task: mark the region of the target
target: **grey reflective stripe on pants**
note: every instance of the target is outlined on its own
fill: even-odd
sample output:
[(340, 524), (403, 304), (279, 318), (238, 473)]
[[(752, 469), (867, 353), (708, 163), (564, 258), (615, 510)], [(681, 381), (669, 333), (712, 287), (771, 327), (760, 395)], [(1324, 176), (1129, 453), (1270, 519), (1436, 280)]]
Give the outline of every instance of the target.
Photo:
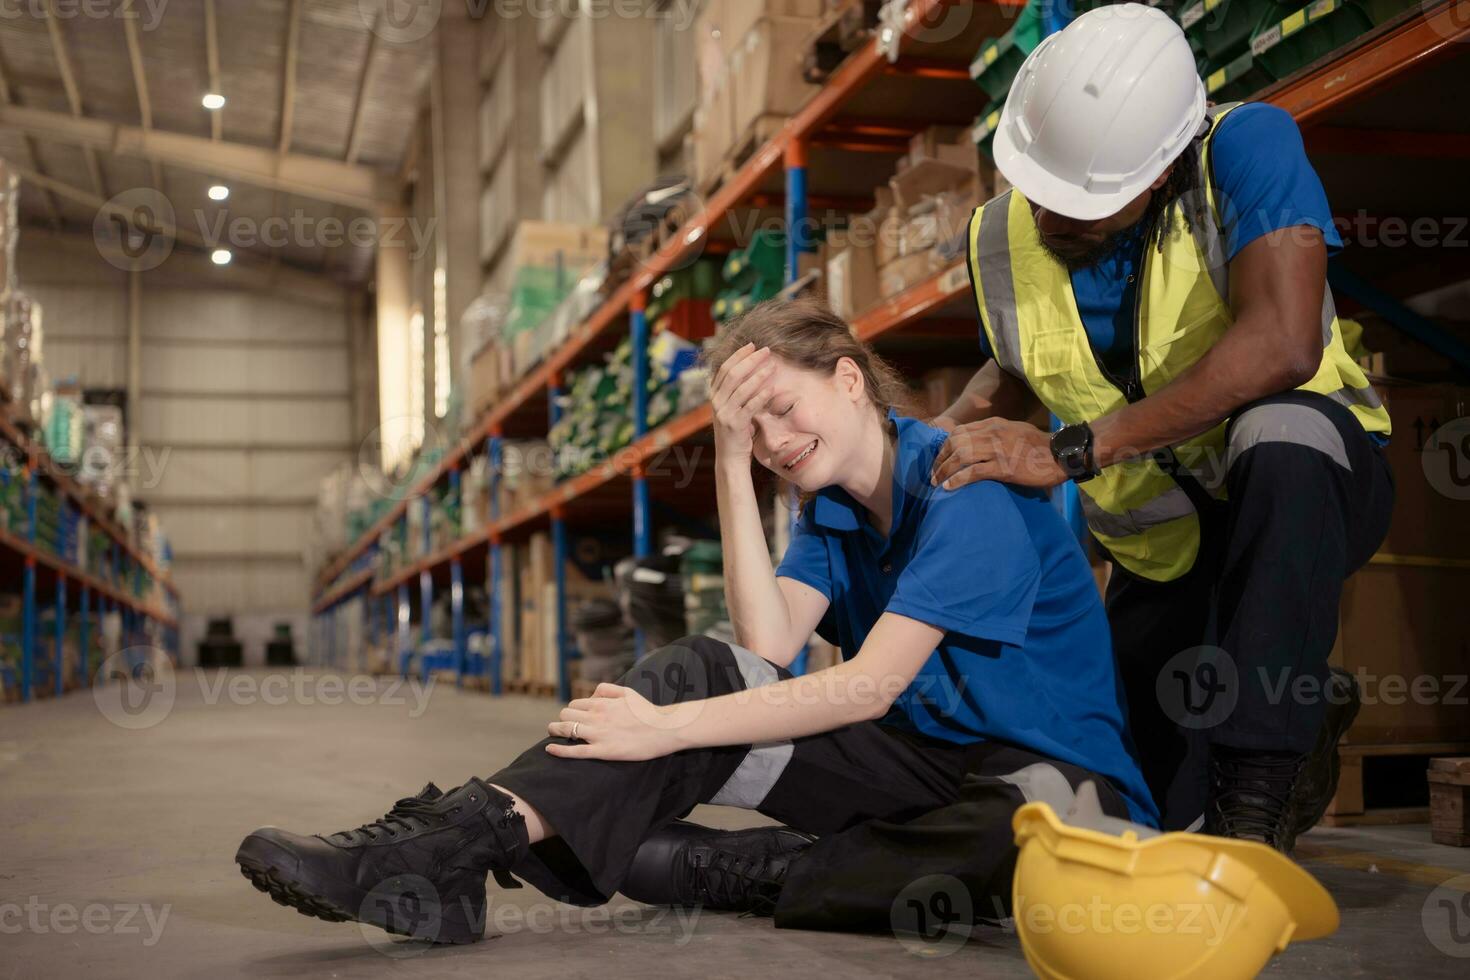
[(1021, 792), (1027, 802), (1041, 802), (1049, 804), (1059, 818), (1065, 817), (1072, 805), (1076, 795), (1067, 779), (1058, 768), (1048, 763), (1035, 763), (1013, 773), (998, 777), (1003, 781), (1015, 785)]
[(975, 245), (975, 264), (979, 272), (980, 285), (991, 330), (995, 359), (1007, 372), (1018, 378), (1027, 377), (1020, 355), (1020, 332), (1013, 276), (1008, 227), (1012, 191), (1007, 191), (984, 206)]
[(1228, 465), (1232, 468), (1241, 454), (1261, 443), (1287, 443), (1305, 446), (1324, 453), (1345, 469), (1352, 469), (1341, 434), (1329, 418), (1322, 413), (1306, 405), (1287, 403), (1272, 403), (1249, 409), (1238, 417), (1232, 426), (1228, 448)]
[[(762, 803), (790, 762), (794, 749), (791, 740), (777, 741), (753, 745), (737, 769), (709, 802), (715, 804), (754, 809)], [(775, 666), (748, 649), (732, 643), (727, 644), (734, 656), (746, 688), (751, 689), (775, 683), (779, 679)]]
[(1153, 526), (1188, 516), (1196, 512), (1194, 506), (1183, 489), (1176, 485), (1139, 507), (1122, 514), (1115, 514), (1105, 510), (1085, 493), (1080, 494), (1084, 512), (1089, 528), (1102, 535), (1114, 538), (1122, 538), (1141, 533)]

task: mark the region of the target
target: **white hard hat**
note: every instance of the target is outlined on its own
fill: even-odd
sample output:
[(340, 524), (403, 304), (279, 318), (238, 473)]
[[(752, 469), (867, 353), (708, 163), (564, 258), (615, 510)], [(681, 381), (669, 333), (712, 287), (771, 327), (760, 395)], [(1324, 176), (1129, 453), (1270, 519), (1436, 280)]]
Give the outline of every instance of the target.
[(1050, 211), (1079, 220), (1095, 220), (1114, 214), (1145, 190), (1188, 145), (1201, 127), (1207, 102), (1191, 48), (1180, 27), (1163, 11), (1135, 2), (1093, 8), (1063, 30), (1042, 40), (1020, 67), (1002, 112), (992, 151), (998, 169), (1025, 197)]

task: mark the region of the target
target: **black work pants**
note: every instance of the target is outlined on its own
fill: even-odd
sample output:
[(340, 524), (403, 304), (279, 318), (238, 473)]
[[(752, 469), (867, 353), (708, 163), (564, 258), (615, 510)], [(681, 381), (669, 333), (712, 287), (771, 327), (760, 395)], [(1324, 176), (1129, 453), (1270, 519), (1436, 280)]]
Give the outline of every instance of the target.
[(1207, 792), (1209, 746), (1302, 753), (1310, 752), (1325, 717), (1328, 658), (1335, 640), (1342, 587), (1346, 578), (1373, 555), (1387, 532), (1394, 499), (1393, 477), (1385, 456), (1345, 407), (1320, 394), (1292, 391), (1253, 402), (1235, 414), (1227, 428), (1226, 482), (1228, 501), (1195, 501), (1201, 512), (1201, 550), (1190, 572), (1163, 584), (1132, 575), (1117, 564), (1108, 590), (1107, 609), (1143, 773), (1162, 811), (1164, 829), (1185, 829), (1203, 813)]
[[(687, 750), (644, 762), (563, 759), (545, 753), (548, 737), (487, 780), (513, 792), (541, 812), (558, 834), (538, 843), (511, 872), (556, 900), (578, 905), (600, 905), (618, 890), (641, 842), (659, 827), (705, 802), (749, 808), (820, 838), (792, 867), (774, 914), (777, 927), (869, 931), (895, 929), (895, 917), (912, 916), (911, 902), (991, 919), (1008, 914), (1015, 855), (1010, 817), (1028, 799), (1044, 800), (1063, 810), (1082, 781), (1095, 781), (1105, 813), (1127, 818), (1126, 804), (1105, 777), (1016, 747), (989, 742), (963, 746), (867, 721), (827, 733), (781, 742)], [(792, 675), (748, 650), (704, 636), (689, 636), (653, 652), (618, 681), (657, 704), (691, 701), (769, 685)]]

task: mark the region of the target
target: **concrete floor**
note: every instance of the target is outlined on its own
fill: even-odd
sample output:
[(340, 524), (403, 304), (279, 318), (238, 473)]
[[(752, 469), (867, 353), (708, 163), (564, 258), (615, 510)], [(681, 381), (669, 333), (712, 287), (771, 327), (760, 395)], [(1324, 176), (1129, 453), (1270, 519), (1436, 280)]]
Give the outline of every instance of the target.
[[(517, 697), (494, 699), (440, 685), (430, 689), (359, 678), (351, 688), (318, 673), (200, 673), (186, 669), (143, 704), (122, 705), (119, 686), (0, 711), (0, 979), (69, 976), (107, 977), (500, 976), (521, 980), (626, 977), (751, 977), (1030, 976), (1013, 933), (989, 927), (943, 956), (917, 954), (891, 936), (855, 936), (775, 930), (769, 920), (706, 912), (691, 919), (617, 899), (610, 909), (573, 909), (546, 901), (531, 889), (490, 893), (493, 940), (467, 947), (433, 947), (392, 941), (376, 929), (313, 920), (272, 904), (240, 875), (232, 859), (241, 836), (259, 825), (274, 824), (306, 832), (327, 832), (369, 821), (431, 779), (446, 789), (472, 774), (487, 775), (540, 735), (556, 710), (550, 701)], [(1312, 832), (1302, 845), (1306, 866), (1326, 884), (1341, 905), (1344, 926), (1330, 939), (1293, 946), (1265, 971), (1271, 977), (1465, 977), (1470, 970), (1467, 920), (1455, 919), (1460, 935), (1445, 931), (1443, 897), (1470, 911), (1465, 880), (1429, 900), (1436, 885), (1470, 871), (1470, 851), (1432, 845), (1424, 826), (1372, 830)], [(765, 823), (757, 814), (705, 806), (693, 815), (702, 822), (732, 827)]]

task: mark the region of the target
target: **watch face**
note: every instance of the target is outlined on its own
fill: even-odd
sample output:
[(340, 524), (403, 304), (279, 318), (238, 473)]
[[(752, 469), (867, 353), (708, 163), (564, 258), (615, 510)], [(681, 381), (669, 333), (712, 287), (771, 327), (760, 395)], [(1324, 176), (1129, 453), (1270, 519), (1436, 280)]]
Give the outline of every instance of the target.
[(1065, 454), (1069, 455), (1084, 451), (1086, 447), (1088, 433), (1084, 428), (1069, 426), (1060, 430), (1053, 436), (1052, 443), (1055, 451), (1059, 454)]

